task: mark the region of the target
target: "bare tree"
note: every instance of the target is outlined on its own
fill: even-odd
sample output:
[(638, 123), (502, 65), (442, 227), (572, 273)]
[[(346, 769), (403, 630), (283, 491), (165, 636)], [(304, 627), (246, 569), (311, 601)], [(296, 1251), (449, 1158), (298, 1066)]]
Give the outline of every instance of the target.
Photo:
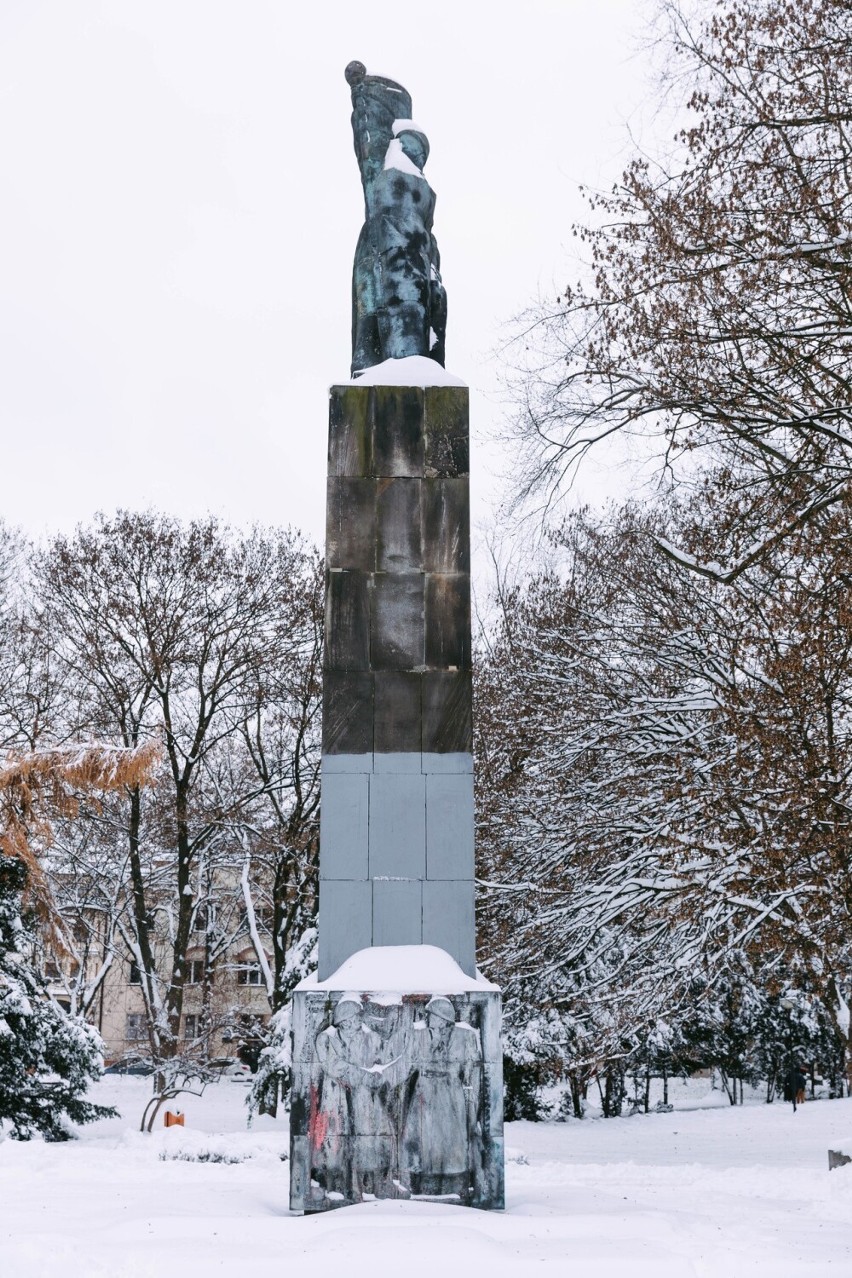
[(676, 137), (670, 157), (634, 159), (612, 193), (590, 196), (593, 225), (575, 229), (588, 252), (588, 275), (526, 316), (516, 346), (519, 358), (517, 434), (525, 456), (519, 494), (554, 501), (589, 448), (618, 432), (641, 433), (657, 440), (665, 463), (676, 473), (682, 456), (726, 467), (730, 484), (743, 496), (738, 548), (718, 537), (712, 555), (696, 566), (717, 579), (732, 580), (781, 539), (848, 494), (852, 469), (852, 185), (852, 11), (843, 0), (729, 0), (689, 11), (679, 0), (662, 0), (669, 87), (682, 103), (689, 123)]
[(848, 606), (852, 502), (838, 503), (729, 585), (711, 585), (655, 550), (660, 537), (671, 536), (700, 556), (722, 523), (740, 518), (712, 485), (694, 505), (665, 513), (626, 508), (608, 524), (581, 515), (567, 522), (557, 539), (564, 554), (562, 568), (533, 580), (517, 598), (508, 646), (499, 646), (481, 680), (482, 788), (482, 875), (491, 886), (488, 934), (519, 1014), (531, 997), (569, 1013), (586, 1026), (588, 1050), (623, 1056), (657, 1017), (682, 1018), (692, 1009), (698, 987), (707, 992), (739, 954), (771, 993), (789, 984), (816, 995), (835, 1013), (841, 1034), (851, 972), (849, 812), (852, 805), (852, 618)]
[[(161, 741), (163, 763), (153, 795), (131, 786), (122, 802), (103, 813), (100, 840), (107, 845), (106, 826), (112, 829), (112, 879), (123, 887), (111, 924), (138, 967), (146, 1006), (151, 1051), (158, 1061), (177, 1053), (189, 946), (215, 863), (243, 855), (228, 834), (263, 795), (284, 785), (279, 771), (260, 779), (256, 769), (234, 760), (261, 705), (269, 713), (268, 693), (279, 669), (304, 647), (299, 610), (315, 588), (316, 560), (295, 533), (254, 531), (242, 536), (210, 519), (184, 525), (163, 515), (120, 513), (112, 519), (101, 517), (71, 538), (58, 538), (37, 561), (36, 578), (52, 640), (52, 653), (76, 691), (77, 703), (65, 702), (80, 725), (127, 746)], [(157, 960), (155, 931), (168, 937), (167, 972)], [(224, 932), (215, 933), (210, 912), (208, 950)]]
[[(253, 857), (271, 888), (273, 967), (265, 972), (273, 1012), (288, 1000), (294, 984), (302, 977), (315, 945), (319, 840), (319, 789), (321, 685), (324, 586), (321, 561), (316, 559), (309, 585), (287, 610), (293, 618), (292, 641), (256, 695), (253, 714), (242, 723), (243, 742), (256, 777), (259, 801), (255, 824), (243, 823), (241, 834), (246, 857), (242, 876), (248, 917), (253, 917), (247, 887)], [(260, 958), (256, 927), (251, 932)]]

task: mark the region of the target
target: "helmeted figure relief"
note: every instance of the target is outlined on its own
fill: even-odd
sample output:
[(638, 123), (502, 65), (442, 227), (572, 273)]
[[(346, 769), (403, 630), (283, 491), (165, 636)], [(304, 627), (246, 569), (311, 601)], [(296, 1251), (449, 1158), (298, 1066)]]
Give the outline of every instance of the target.
[(365, 219), (356, 250), (353, 274), (352, 376), (387, 359), (423, 354), (444, 365), (447, 301), (440, 274), (440, 257), (432, 229), (436, 196), (422, 172), (429, 154), (428, 138), (411, 122), (411, 97), (401, 85), (380, 76), (368, 76), (362, 63), (354, 62), (346, 67), (346, 78), (351, 87), (353, 135), (365, 199)]
[[(312, 1103), (311, 1124), (312, 1166), (326, 1191), (349, 1195), (364, 1189), (363, 1179), (375, 1176), (381, 1162), (380, 1139), (392, 1135), (375, 1094), (382, 1082), (383, 1043), (380, 1036), (364, 1024), (361, 1000), (356, 994), (344, 994), (335, 1005), (331, 1024), (317, 1035), (315, 1046), (319, 1076)], [(357, 1165), (353, 1165), (351, 1141), (354, 1137), (366, 1142)]]
[(453, 1005), (447, 997), (435, 996), (427, 1003), (425, 1021), (417, 1022), (412, 1032), (415, 1039), (411, 1053), (413, 1069), (408, 1082), (403, 1132), (402, 1171), (414, 1194), (470, 1199), (478, 1170), (473, 1164), (474, 1136), (478, 1133), (482, 1083), (482, 1054), (479, 1033), (466, 1023), (457, 1022)]
[(493, 1071), (500, 1068), (499, 1039), (491, 1016), (500, 1016), (488, 991), (447, 996), (422, 993), (392, 997), (379, 992), (333, 994), (331, 1010), (326, 992), (309, 993), (302, 1040), (308, 1049), (294, 1053), (295, 1088), (291, 1108), (291, 1128), (296, 1134), (295, 1190), (303, 1210), (322, 1210), (371, 1198), (432, 1198), (467, 1206), (502, 1202), (502, 1161), (495, 1141), (502, 1113), (493, 1083)]

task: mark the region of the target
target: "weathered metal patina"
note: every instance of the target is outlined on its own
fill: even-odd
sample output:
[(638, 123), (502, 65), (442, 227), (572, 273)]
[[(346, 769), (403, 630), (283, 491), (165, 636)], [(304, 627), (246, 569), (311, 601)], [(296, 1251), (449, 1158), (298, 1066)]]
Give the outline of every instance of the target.
[(353, 273), (352, 376), (389, 358), (428, 356), (444, 366), (447, 301), (440, 274), (440, 259), (432, 228), (436, 196), (422, 172), (430, 151), (427, 138), (413, 123), (411, 97), (401, 85), (383, 77), (368, 75), (362, 62), (351, 62), (344, 73), (351, 88), (353, 135), (365, 199), (365, 220), (356, 249)]

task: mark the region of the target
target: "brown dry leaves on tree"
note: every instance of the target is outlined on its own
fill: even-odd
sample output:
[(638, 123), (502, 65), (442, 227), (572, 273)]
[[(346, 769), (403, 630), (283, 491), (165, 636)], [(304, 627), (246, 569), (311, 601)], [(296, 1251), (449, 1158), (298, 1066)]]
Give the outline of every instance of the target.
[(151, 743), (133, 749), (89, 744), (40, 749), (9, 754), (0, 765), (0, 854), (16, 857), (26, 865), (28, 872), (28, 901), (47, 925), (51, 926), (54, 913), (51, 894), (40, 861), (40, 854), (51, 844), (53, 819), (77, 816), (83, 797), (96, 800), (97, 794), (150, 784), (160, 753), (159, 745)]

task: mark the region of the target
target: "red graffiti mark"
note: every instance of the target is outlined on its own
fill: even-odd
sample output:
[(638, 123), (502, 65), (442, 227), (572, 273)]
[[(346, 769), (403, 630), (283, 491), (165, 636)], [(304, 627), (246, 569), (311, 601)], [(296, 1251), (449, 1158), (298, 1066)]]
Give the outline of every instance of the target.
[(329, 1118), (328, 1114), (317, 1109), (318, 1095), (316, 1087), (312, 1085), (311, 1090), (310, 1118), (309, 1123), (309, 1138), (311, 1147), (315, 1150), (319, 1149), (325, 1141), (328, 1132)]

